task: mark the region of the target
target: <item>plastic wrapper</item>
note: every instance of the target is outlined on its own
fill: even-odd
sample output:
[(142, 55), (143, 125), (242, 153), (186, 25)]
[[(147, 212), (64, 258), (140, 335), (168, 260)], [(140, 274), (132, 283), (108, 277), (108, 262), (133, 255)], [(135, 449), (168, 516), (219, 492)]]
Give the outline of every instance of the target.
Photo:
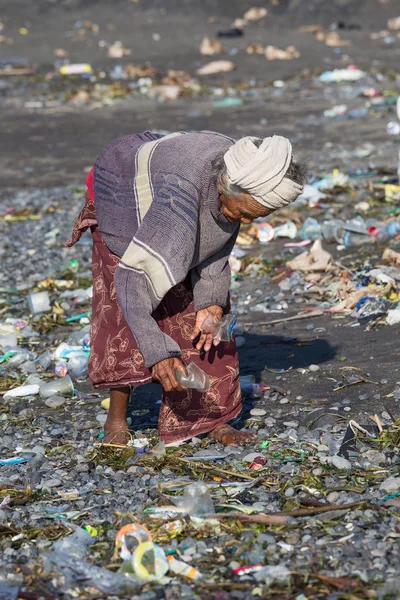
[(204, 392), (209, 391), (211, 383), (209, 378), (207, 374), (199, 367), (195, 363), (191, 362), (186, 368), (187, 372), (187, 375), (185, 375), (180, 371), (176, 370), (176, 376), (179, 382), (183, 387), (191, 389), (196, 389), (197, 391)]
[(196, 482), (185, 487), (183, 499), (181, 506), (190, 516), (201, 516), (208, 513), (215, 513), (214, 504), (207, 486), (204, 482)]
[(68, 371), (70, 375), (76, 378), (86, 376), (88, 372), (88, 355), (82, 352), (78, 352), (71, 355), (68, 359)]
[(236, 316), (229, 314), (221, 319), (217, 319), (214, 315), (209, 314), (203, 322), (202, 326), (202, 330), (206, 333), (211, 333), (215, 341), (218, 342), (222, 341), (227, 342), (231, 341), (237, 320)]

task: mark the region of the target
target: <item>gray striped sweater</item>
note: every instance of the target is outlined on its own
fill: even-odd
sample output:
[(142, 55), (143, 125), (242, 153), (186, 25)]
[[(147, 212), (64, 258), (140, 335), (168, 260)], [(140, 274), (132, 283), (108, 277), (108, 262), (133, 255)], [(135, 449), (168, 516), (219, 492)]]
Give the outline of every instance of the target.
[(212, 161), (231, 146), (235, 141), (218, 133), (204, 131), (165, 137), (148, 132), (124, 137), (113, 141), (104, 148), (95, 163), (94, 180), (96, 215), (101, 233), (108, 248), (121, 259), (115, 273), (116, 294), (123, 313), (148, 367), (166, 358), (180, 355), (180, 349), (176, 342), (160, 330), (152, 314), (170, 288), (186, 278), (190, 272), (193, 286), (195, 311), (213, 304), (223, 306), (227, 303), (230, 279), (228, 259), (235, 242), (239, 226), (228, 222), (222, 214), (218, 193), (212, 175)]

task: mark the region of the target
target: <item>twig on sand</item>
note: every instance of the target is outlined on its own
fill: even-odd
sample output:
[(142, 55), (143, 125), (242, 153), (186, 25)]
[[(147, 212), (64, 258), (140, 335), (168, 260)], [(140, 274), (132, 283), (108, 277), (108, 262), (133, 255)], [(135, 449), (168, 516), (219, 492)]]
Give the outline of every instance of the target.
[(300, 517), (303, 516), (311, 516), (317, 514), (340, 510), (348, 510), (359, 507), (367, 503), (366, 500), (339, 505), (329, 505), (317, 507), (313, 507), (300, 509), (289, 511), (274, 513), (275, 515), (282, 516)]
[(250, 515), (234, 512), (228, 513), (218, 513), (216, 514), (212, 513), (205, 515), (206, 518), (219, 520), (226, 519), (230, 519), (239, 520), (245, 522), (260, 524), (273, 525), (282, 525), (287, 524), (288, 520), (286, 516), (279, 516), (260, 513), (261, 514)]
[(178, 458), (179, 461), (189, 465), (193, 469), (199, 469), (207, 471), (214, 472), (225, 475), (245, 479), (253, 482), (256, 478), (243, 474), (232, 471), (221, 469), (212, 465), (201, 465), (185, 459), (183, 458)]
[(310, 312), (300, 313), (296, 315), (273, 320), (264, 322), (259, 322), (258, 325), (269, 325), (276, 324), (284, 322), (291, 321), (307, 319), (324, 315), (324, 310), (315, 310)]
[(368, 501), (359, 501), (340, 505), (329, 505), (319, 506), (269, 514), (261, 513), (253, 515), (249, 515), (235, 512), (214, 514), (212, 513), (205, 515), (206, 518), (215, 519), (236, 519), (245, 522), (272, 525), (283, 525), (288, 523), (288, 517), (297, 517), (310, 516), (333, 511), (344, 510), (348, 510), (359, 507), (366, 504)]

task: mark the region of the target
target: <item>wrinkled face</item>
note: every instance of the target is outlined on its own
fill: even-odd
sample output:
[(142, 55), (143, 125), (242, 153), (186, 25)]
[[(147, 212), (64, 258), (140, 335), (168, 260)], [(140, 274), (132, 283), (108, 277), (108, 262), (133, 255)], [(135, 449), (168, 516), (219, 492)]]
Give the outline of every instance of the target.
[(256, 201), (248, 194), (241, 194), (239, 198), (229, 197), (220, 193), (221, 207), (222, 212), (228, 221), (233, 222), (240, 222), (244, 224), (249, 224), (254, 220), (260, 217), (265, 217), (271, 214), (273, 210), (265, 207)]

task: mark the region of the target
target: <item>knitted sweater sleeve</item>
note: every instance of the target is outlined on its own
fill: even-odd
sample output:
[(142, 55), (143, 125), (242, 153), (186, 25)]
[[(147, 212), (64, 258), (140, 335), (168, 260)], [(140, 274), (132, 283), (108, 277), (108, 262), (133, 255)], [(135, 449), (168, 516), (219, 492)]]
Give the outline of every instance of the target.
[(231, 274), (229, 263), (229, 257), (235, 244), (239, 230), (239, 226), (238, 228), (225, 245), (217, 252), (208, 258), (191, 270), (191, 279), (193, 288), (194, 302), (194, 307), (196, 312), (211, 305), (218, 305), (225, 308), (228, 302)]
[[(196, 239), (194, 235), (181, 235), (181, 228), (174, 210), (154, 200), (122, 258), (115, 272), (115, 289), (121, 309), (136, 342), (143, 355), (146, 367), (150, 367), (164, 359), (181, 355), (181, 350), (177, 343), (169, 336), (162, 332), (153, 316), (153, 312), (170, 289), (178, 283), (184, 280), (189, 272), (193, 257)], [(192, 211), (195, 220), (196, 211)]]

